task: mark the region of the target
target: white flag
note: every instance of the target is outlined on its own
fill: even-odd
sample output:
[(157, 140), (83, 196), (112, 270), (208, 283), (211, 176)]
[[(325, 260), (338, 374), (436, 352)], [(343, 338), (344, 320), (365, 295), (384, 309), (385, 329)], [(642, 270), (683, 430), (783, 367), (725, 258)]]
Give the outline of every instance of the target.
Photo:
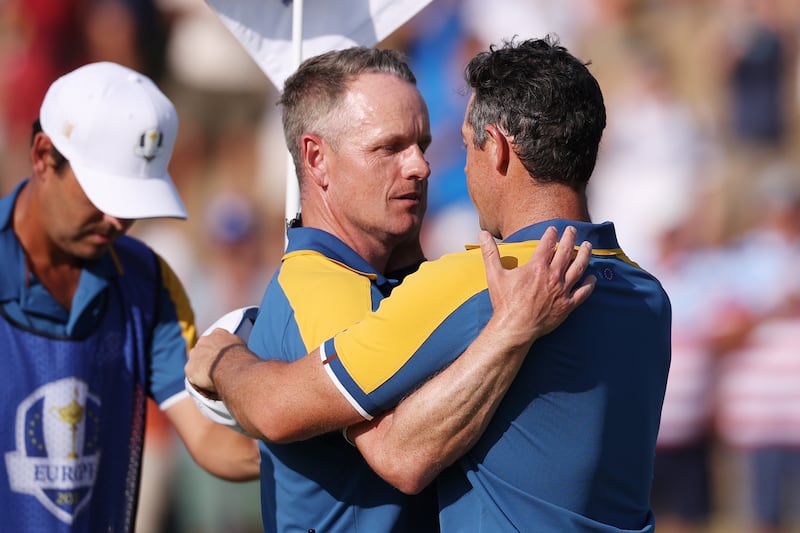
[[(337, 50), (356, 45), (372, 46), (380, 42), (433, 0), (293, 0), (303, 2), (302, 39), (302, 55), (303, 59), (331, 50)], [(283, 89), (284, 80), (297, 68), (293, 54), (292, 27), (292, 0), (207, 0), (209, 4), (279, 90)]]

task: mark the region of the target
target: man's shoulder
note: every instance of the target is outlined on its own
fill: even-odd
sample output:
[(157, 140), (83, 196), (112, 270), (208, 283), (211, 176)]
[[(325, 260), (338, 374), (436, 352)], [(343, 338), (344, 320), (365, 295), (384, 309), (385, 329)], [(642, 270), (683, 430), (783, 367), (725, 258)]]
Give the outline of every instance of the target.
[(299, 250), (288, 253), (284, 257), (278, 275), (279, 280), (294, 276), (305, 278), (307, 282), (331, 280), (329, 278), (344, 279), (362, 277), (374, 277), (374, 274), (360, 270), (344, 262), (330, 257), (321, 252), (313, 250)]
[(483, 272), (483, 264), (480, 248), (468, 247), (466, 250), (443, 255), (436, 259), (430, 260), (423, 262), (415, 273), (409, 275), (407, 279), (415, 276), (420, 277), (430, 277), (453, 276), (458, 277), (463, 275), (468, 276), (473, 275), (475, 271), (479, 271)]
[(480, 249), (472, 249), (444, 255), (437, 259), (423, 262), (417, 271), (405, 277), (402, 283), (392, 291), (391, 299), (397, 302), (405, 299), (418, 302), (420, 298), (429, 299), (431, 295), (446, 296), (448, 300), (458, 301), (476, 294), (486, 289), (486, 277)]
[[(268, 291), (268, 296), (275, 298), (282, 293), (296, 310), (303, 309), (305, 314), (311, 312), (315, 317), (319, 312), (330, 313), (331, 306), (341, 311), (342, 306), (355, 306), (359, 314), (353, 319), (358, 319), (371, 308), (371, 287), (377, 277), (373, 274), (361, 271), (327, 257), (318, 251), (293, 252), (290, 257), (285, 258), (279, 270), (271, 282)], [(319, 307), (320, 302), (326, 302), (326, 306)]]

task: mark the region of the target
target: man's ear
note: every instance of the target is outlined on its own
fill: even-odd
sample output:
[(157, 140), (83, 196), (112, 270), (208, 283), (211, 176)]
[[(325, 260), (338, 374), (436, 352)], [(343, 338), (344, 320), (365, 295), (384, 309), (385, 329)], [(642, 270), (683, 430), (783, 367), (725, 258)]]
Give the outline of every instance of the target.
[(486, 148), (490, 150), (494, 163), (495, 168), (499, 173), (503, 175), (507, 174), (510, 161), (511, 146), (505, 134), (498, 128), (490, 123), (486, 128), (489, 144)]
[(327, 188), (327, 175), (326, 162), (322, 139), (317, 135), (306, 133), (301, 136), (301, 159), (305, 169), (305, 174), (311, 178), (317, 185), (323, 188)]
[(48, 167), (54, 167), (56, 163), (53, 156), (54, 145), (48, 135), (42, 132), (38, 132), (34, 137), (31, 148), (31, 159), (33, 174), (35, 176), (42, 176), (46, 172)]

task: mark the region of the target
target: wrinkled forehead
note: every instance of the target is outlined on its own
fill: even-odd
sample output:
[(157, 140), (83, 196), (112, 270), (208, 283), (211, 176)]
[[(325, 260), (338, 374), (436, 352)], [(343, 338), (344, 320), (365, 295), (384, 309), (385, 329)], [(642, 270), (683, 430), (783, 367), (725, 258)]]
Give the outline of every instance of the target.
[(340, 132), (358, 130), (360, 132), (378, 130), (385, 132), (391, 130), (414, 132), (425, 137), (430, 137), (430, 122), (428, 110), (424, 100), (415, 85), (395, 76), (381, 73), (362, 74), (350, 84), (333, 126)]
[(427, 115), (427, 107), (418, 89), (414, 84), (390, 74), (384, 73), (371, 73), (361, 74), (349, 82), (347, 91), (344, 98), (344, 102), (361, 106), (367, 109), (376, 109), (398, 105), (417, 109), (422, 108)]

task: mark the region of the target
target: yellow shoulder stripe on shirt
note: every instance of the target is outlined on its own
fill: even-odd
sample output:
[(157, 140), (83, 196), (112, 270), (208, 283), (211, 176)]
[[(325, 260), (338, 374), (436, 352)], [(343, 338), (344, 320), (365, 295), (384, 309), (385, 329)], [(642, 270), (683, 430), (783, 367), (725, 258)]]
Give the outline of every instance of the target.
[[(176, 307), (176, 312), (182, 335), (187, 347), (187, 351), (193, 347), (197, 339), (197, 334), (194, 315), (187, 295), (183, 286), (177, 276), (168, 264), (164, 261), (162, 257), (157, 254), (156, 255), (164, 288), (168, 291)], [(119, 275), (124, 275), (124, 269), (114, 247), (109, 248), (110, 255)]]
[(163, 259), (157, 255), (159, 266), (161, 271), (162, 283), (169, 293), (172, 300), (175, 304), (178, 322), (180, 326), (182, 335), (187, 345), (187, 350), (193, 347), (197, 339), (197, 334), (194, 315), (188, 297), (182, 284), (175, 273)]
[[(621, 248), (615, 248), (611, 249), (592, 249), (592, 256), (605, 257), (610, 257), (614, 256), (636, 268), (641, 268), (637, 263), (628, 258)], [(469, 250), (481, 247), (476, 244), (468, 244), (464, 247)], [(499, 243), (500, 248), (501, 247), (508, 244), (514, 244), (512, 243), (503, 243)], [(579, 246), (574, 246), (575, 254), (579, 250)], [(538, 244), (538, 240), (534, 241), (526, 241)]]
[(311, 351), (338, 332), (350, 326), (372, 310), (371, 280), (375, 278), (374, 274), (362, 272), (335, 261), (318, 252), (305, 250), (285, 254), (278, 281), (292, 308), (299, 331), (307, 350)]
[[(423, 263), (417, 272), (407, 277), (400, 286), (394, 289), (391, 296), (383, 300), (377, 313), (367, 315), (363, 320), (336, 336), (336, 347), (340, 361), (350, 376), (364, 392), (370, 393), (382, 385), (404, 366), (412, 356), (433, 334), (450, 315), (468, 300), (486, 288), (486, 277), (479, 250), (469, 250), (464, 252), (443, 255), (439, 260)], [(526, 262), (535, 248), (530, 242), (507, 247), (502, 263), (512, 269), (513, 264)]]
[[(387, 381), (407, 363), (409, 359), (447, 318), (467, 300), (486, 288), (485, 269), (477, 245), (464, 252), (447, 254), (435, 261), (423, 263), (418, 272), (407, 277), (401, 285), (394, 289), (391, 297), (383, 300), (377, 313), (367, 315), (363, 320), (336, 336), (337, 355), (350, 376), (364, 392), (370, 393)], [(513, 268), (528, 261), (540, 241), (526, 241), (517, 243), (500, 244), (500, 254), (505, 268)], [(597, 250), (596, 256), (613, 256), (630, 263), (620, 249)]]

